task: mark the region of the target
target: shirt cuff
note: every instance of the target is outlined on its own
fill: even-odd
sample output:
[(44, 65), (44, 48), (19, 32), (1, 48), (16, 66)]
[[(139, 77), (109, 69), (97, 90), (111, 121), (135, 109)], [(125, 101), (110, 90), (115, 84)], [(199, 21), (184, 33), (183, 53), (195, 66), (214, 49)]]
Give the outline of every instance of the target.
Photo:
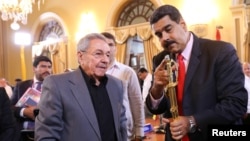
[(144, 127), (140, 127), (142, 128), (136, 128), (136, 132), (135, 135), (137, 136), (144, 137)]
[(24, 113), (25, 108), (22, 108), (20, 111), (20, 116), (25, 118)]
[(152, 95), (151, 94), (150, 92), (151, 103), (152, 101), (152, 107), (150, 108), (155, 109), (157, 109), (159, 104), (160, 104), (161, 100), (163, 99), (165, 95), (163, 94), (161, 98), (159, 99), (154, 99)]

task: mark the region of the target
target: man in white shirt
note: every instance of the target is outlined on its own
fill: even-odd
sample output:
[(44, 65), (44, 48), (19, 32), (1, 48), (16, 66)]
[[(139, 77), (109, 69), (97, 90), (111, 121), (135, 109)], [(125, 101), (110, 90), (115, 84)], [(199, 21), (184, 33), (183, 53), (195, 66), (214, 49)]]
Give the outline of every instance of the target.
[(245, 87), (248, 93), (248, 102), (247, 109), (247, 113), (244, 118), (243, 122), (245, 123), (243, 124), (250, 124), (250, 63), (246, 62), (245, 61), (242, 65), (242, 69), (244, 73), (245, 77)]
[(144, 137), (144, 127), (145, 121), (144, 108), (139, 81), (137, 77), (136, 73), (133, 69), (128, 66), (118, 62), (115, 60), (116, 52), (115, 39), (113, 35), (107, 32), (104, 32), (101, 34), (105, 36), (110, 47), (110, 63), (108, 71), (106, 73), (114, 76), (118, 78), (123, 81), (124, 89), (125, 92), (123, 98), (124, 96), (124, 103), (126, 110), (127, 123), (128, 135), (128, 140), (134, 140), (135, 138), (135, 141), (140, 140)]
[[(150, 86), (151, 88), (152, 80), (152, 74), (148, 72), (149, 71), (145, 68), (141, 68), (139, 69), (137, 74), (138, 74), (139, 79), (143, 81), (142, 90), (142, 95), (144, 104), (146, 99), (146, 98), (149, 92)], [(145, 104), (144, 108), (145, 112), (145, 116), (147, 117), (151, 117), (154, 115), (150, 112), (149, 112)]]
[(149, 90), (151, 86), (152, 80), (152, 74), (148, 72), (149, 71), (145, 68), (140, 68), (138, 71), (138, 75), (139, 79), (143, 81), (142, 92), (143, 100), (145, 103), (145, 100), (148, 94)]

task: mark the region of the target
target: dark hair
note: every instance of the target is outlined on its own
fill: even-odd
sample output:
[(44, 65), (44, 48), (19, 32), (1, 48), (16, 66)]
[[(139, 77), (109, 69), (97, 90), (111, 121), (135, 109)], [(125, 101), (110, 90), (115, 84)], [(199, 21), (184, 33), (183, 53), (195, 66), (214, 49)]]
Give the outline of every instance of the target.
[(167, 15), (169, 16), (171, 20), (177, 22), (175, 23), (179, 23), (181, 18), (182, 18), (182, 15), (181, 14), (177, 8), (171, 5), (163, 5), (159, 7), (155, 10), (150, 18), (150, 23), (151, 25), (155, 23), (162, 18)]
[(140, 68), (138, 71), (138, 73), (142, 73), (147, 72), (149, 71), (145, 68)]
[(37, 67), (37, 66), (41, 61), (50, 62), (52, 65), (52, 61), (46, 56), (38, 56), (36, 57), (35, 58), (33, 63), (33, 67)]
[(102, 32), (101, 34), (107, 38), (110, 39), (112, 39), (114, 42), (115, 44), (115, 39), (114, 35), (110, 34), (112, 33), (106, 32)]

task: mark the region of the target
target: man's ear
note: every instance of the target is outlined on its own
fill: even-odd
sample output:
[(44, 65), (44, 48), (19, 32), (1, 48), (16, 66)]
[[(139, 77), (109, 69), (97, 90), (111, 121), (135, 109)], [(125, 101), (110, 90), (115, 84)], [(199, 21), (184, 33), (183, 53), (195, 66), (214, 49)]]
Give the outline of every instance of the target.
[(77, 56), (78, 60), (81, 59), (82, 55), (83, 54), (79, 51), (78, 53), (77, 51)]
[(33, 72), (37, 71), (36, 70), (36, 67), (33, 66)]
[(183, 18), (181, 18), (179, 23), (185, 31), (187, 31), (187, 27), (186, 23)]

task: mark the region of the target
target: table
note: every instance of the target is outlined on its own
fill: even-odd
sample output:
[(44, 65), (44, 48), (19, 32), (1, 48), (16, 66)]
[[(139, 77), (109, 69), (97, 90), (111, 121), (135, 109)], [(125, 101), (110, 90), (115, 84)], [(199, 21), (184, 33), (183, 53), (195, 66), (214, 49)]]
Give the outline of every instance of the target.
[[(152, 132), (144, 134), (146, 135), (146, 139), (142, 140), (145, 141), (164, 141), (165, 139), (165, 134), (158, 134), (154, 132)], [(155, 120), (154, 120), (151, 118), (146, 118), (145, 122), (146, 124), (149, 123), (154, 127), (156, 127), (160, 125), (159, 118), (158, 118)]]

